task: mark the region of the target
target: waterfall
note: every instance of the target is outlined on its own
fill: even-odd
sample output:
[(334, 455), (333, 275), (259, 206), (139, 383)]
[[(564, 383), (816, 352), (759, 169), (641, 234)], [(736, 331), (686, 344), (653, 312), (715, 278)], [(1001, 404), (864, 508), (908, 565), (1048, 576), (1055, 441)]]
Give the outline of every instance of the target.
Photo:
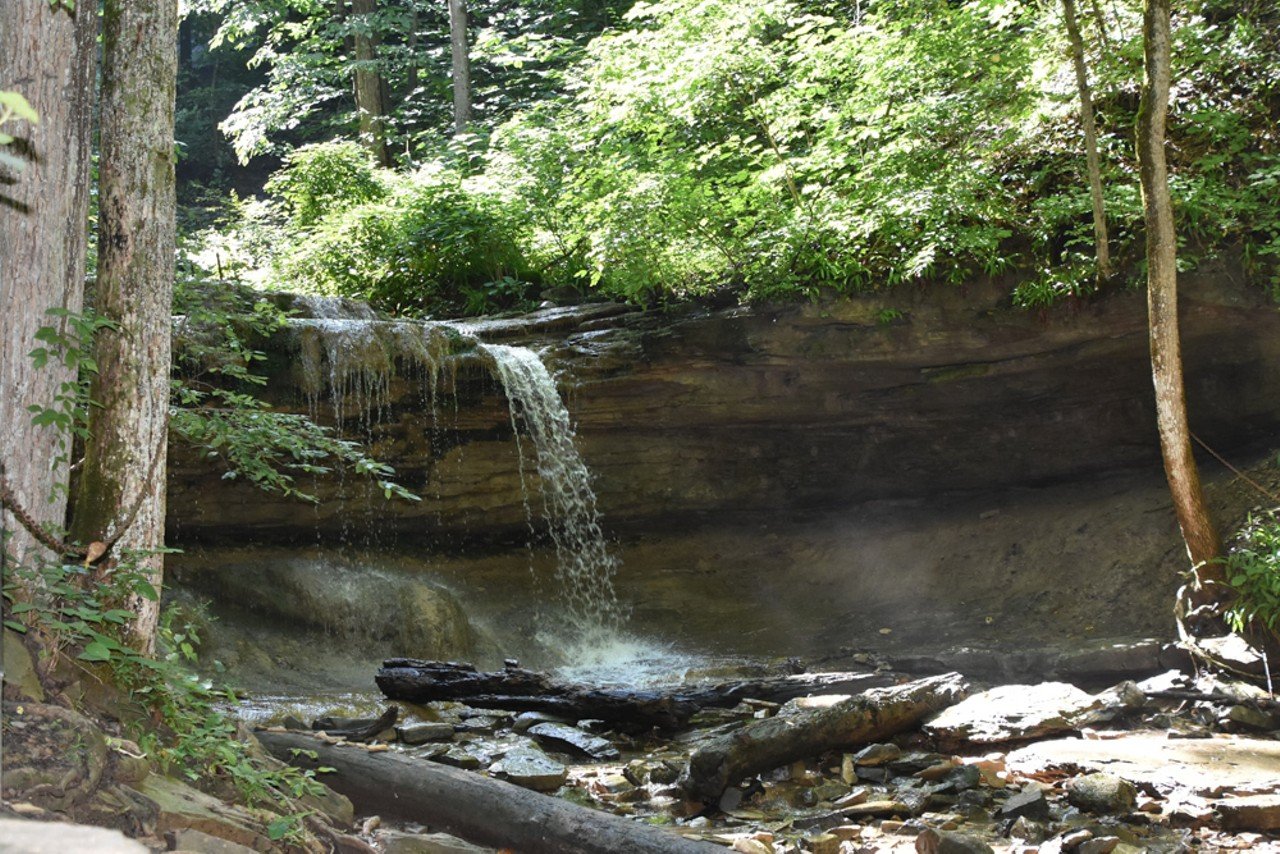
[[(551, 376), (536, 354), (527, 348), (483, 343), (478, 348), (491, 357), (509, 400), (512, 422), (519, 443), (521, 422), (534, 447), (534, 454), (548, 526), (557, 554), (556, 577), (580, 645), (585, 646), (614, 637), (622, 617), (611, 581), (618, 564), (605, 542), (587, 467), (576, 449), (571, 421)], [(519, 450), (523, 475), (524, 449), (520, 442)]]

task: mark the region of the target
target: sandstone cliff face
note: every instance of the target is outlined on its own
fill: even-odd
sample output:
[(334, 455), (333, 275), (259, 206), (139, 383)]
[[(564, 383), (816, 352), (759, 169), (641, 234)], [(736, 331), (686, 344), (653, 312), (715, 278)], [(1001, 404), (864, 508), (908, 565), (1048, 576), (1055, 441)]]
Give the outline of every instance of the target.
[[(520, 342), (539, 350), (554, 371), (577, 427), (579, 448), (592, 471), (605, 526), (614, 534), (683, 529), (759, 514), (804, 517), (870, 501), (1044, 485), (1135, 467), (1159, 471), (1142, 292), (1124, 292), (1038, 314), (1009, 306), (1008, 283), (991, 282), (952, 292), (902, 290), (865, 298), (772, 308), (640, 312), (607, 305), (470, 325), (482, 340)], [(443, 346), (421, 344), (419, 327), (372, 323), (345, 369), (334, 371), (336, 356), (295, 331), (272, 343), (270, 398), (286, 409), (310, 411), (370, 444), (424, 500), (420, 504), (388, 503), (352, 477), (314, 483), (325, 502), (315, 509), (220, 479), (215, 465), (175, 450), (169, 500), (172, 541), (332, 541), (448, 549), (522, 543), (538, 510), (536, 473), (522, 466), (504, 393), (481, 355), (454, 337)], [(1211, 445), (1227, 450), (1269, 441), (1280, 426), (1280, 312), (1222, 268), (1191, 276), (1183, 284), (1183, 335), (1193, 429)]]

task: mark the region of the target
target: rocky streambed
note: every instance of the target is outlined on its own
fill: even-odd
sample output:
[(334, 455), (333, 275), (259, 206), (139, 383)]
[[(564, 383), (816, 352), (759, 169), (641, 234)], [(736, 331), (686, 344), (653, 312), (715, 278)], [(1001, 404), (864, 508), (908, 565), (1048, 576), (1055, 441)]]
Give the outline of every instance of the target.
[[(750, 743), (769, 720), (803, 728), (807, 717), (849, 698), (818, 695), (778, 703), (747, 698), (731, 709), (703, 709), (679, 731), (631, 731), (597, 721), (471, 707), (458, 702), (398, 703), (399, 721), (346, 750), (395, 753), (419, 762), (448, 765), (670, 831), (672, 838), (694, 839), (753, 854), (776, 852), (1082, 852), (1280, 850), (1280, 707), (1264, 692), (1250, 686), (1171, 671), (1140, 682), (1125, 682), (1093, 694), (1064, 683), (1009, 685), (972, 693), (964, 700), (890, 738), (797, 757), (725, 787), (717, 798), (691, 792), (691, 759), (718, 742)], [(438, 828), (371, 817), (379, 805), (352, 796), (363, 815), (365, 841), (386, 852), (491, 850), (441, 836)], [(313, 731), (322, 742), (341, 742), (341, 736), (373, 722), (327, 717), (309, 723), (288, 717), (276, 730)], [(342, 767), (330, 783), (343, 791)]]

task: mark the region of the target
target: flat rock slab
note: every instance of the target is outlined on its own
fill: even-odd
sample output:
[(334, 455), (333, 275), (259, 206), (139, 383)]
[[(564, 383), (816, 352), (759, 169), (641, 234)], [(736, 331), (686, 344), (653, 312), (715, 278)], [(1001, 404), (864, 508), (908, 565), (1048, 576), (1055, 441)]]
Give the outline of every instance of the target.
[(1076, 767), (1088, 770), (1102, 770), (1131, 781), (1181, 789), (1197, 795), (1211, 797), (1223, 792), (1262, 793), (1280, 790), (1280, 742), (1236, 736), (1227, 736), (1204, 739), (1168, 739), (1164, 733), (1128, 733), (1117, 738), (1099, 740), (1059, 739), (1036, 743), (1009, 753), (1005, 762), (1011, 771), (1026, 773), (1050, 767)]
[(945, 745), (976, 744), (997, 744), (1029, 740), (1070, 731), (1082, 716), (1101, 705), (1101, 701), (1086, 692), (1067, 683), (1049, 682), (1036, 685), (1006, 685), (976, 694), (944, 711), (926, 725), (925, 731)]
[(569, 750), (570, 752), (581, 753), (598, 760), (617, 759), (620, 755), (618, 749), (606, 739), (591, 735), (575, 727), (552, 723), (539, 723), (529, 728), (526, 732), (545, 746), (555, 750)]
[(138, 842), (128, 839), (118, 831), (59, 822), (43, 822), (6, 818), (0, 820), (0, 854), (68, 854), (72, 852), (94, 852), (98, 854), (145, 854), (149, 850)]
[(540, 751), (527, 749), (511, 752), (490, 768), (491, 772), (501, 778), (526, 788), (542, 792), (554, 791), (564, 784), (567, 778), (567, 770), (564, 765), (551, 759)]

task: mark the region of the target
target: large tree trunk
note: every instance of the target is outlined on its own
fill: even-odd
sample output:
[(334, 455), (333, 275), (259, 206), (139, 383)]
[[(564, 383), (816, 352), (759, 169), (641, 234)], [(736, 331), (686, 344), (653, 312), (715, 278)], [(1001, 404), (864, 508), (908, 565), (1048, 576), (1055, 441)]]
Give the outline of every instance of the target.
[[(81, 541), (116, 539), (115, 554), (118, 560), (133, 550), (144, 552), (138, 567), (157, 592), (162, 586), (164, 529), (170, 357), (170, 322), (175, 251), (174, 120), (177, 0), (106, 0), (103, 13), (103, 56), (100, 172), (99, 269), (95, 308), (118, 327), (99, 334), (95, 350), (99, 371), (92, 384), (93, 408), (84, 466), (76, 493), (71, 533)], [(136, 613), (130, 632), (141, 650), (152, 651), (159, 604), (154, 598), (136, 596), (127, 604)]]
[(392, 753), (372, 753), (360, 747), (328, 745), (312, 737), (295, 733), (261, 732), (256, 734), (265, 748), (281, 760), (303, 768), (329, 767), (333, 773), (325, 775), (324, 782), (350, 799), (359, 811), (435, 826), (474, 843), (519, 852), (556, 852), (560, 854), (614, 854), (618, 852), (652, 852), (659, 854), (715, 854), (727, 849), (707, 842), (686, 839), (674, 832), (569, 802), (474, 773)]
[(465, 0), (448, 0), (451, 39), (454, 110), (454, 134), (462, 133), (471, 120), (471, 92), (469, 51), (467, 30), (468, 18)]
[(1164, 465), (1182, 535), (1199, 581), (1221, 580), (1222, 568), (1211, 561), (1221, 553), (1220, 540), (1208, 513), (1191, 445), (1186, 409), (1177, 308), (1176, 239), (1164, 148), (1170, 79), (1170, 0), (1147, 0), (1144, 25), (1145, 72), (1138, 124), (1137, 149), (1145, 216), (1150, 344), (1160, 440)]
[[(16, 90), (39, 112), (39, 125), (7, 123), (5, 132), (19, 139), (5, 150), (28, 164), (20, 175), (0, 174), (14, 181), (0, 181), (0, 390), (0, 474), (18, 503), (41, 523), (64, 525), (69, 448), (60, 448), (60, 439), (69, 444), (69, 437), (50, 427), (33, 427), (28, 406), (53, 406), (62, 384), (74, 380), (74, 370), (54, 361), (36, 370), (28, 353), (37, 346), (34, 335), (41, 326), (66, 326), (65, 321), (44, 315), (50, 307), (80, 312), (83, 298), (88, 219), (90, 140), (95, 59), (96, 5), (86, 2), (73, 12), (44, 0), (5, 0), (0, 19), (0, 88)], [(38, 547), (11, 514), (0, 511), (0, 528), (13, 534), (7, 549), (13, 557), (34, 556)]]
[(1062, 0), (1065, 21), (1070, 43), (1080, 102), (1082, 123), (1085, 141), (1087, 161), (1087, 172), (1091, 196), (1097, 260), (1097, 276), (1099, 281), (1108, 280), (1113, 274), (1109, 253), (1109, 240), (1105, 214), (1094, 111), (1084, 54), (1083, 42), (1078, 24), (1074, 0)]
[(355, 96), (359, 117), (361, 137), (380, 166), (389, 167), (392, 163), (386, 141), (386, 125), (387, 105), (386, 88), (377, 66), (377, 54), (378, 40), (373, 30), (373, 17), (377, 7), (376, 0), (353, 0), (352, 10), (357, 19), (355, 42), (356, 67), (355, 76)]

